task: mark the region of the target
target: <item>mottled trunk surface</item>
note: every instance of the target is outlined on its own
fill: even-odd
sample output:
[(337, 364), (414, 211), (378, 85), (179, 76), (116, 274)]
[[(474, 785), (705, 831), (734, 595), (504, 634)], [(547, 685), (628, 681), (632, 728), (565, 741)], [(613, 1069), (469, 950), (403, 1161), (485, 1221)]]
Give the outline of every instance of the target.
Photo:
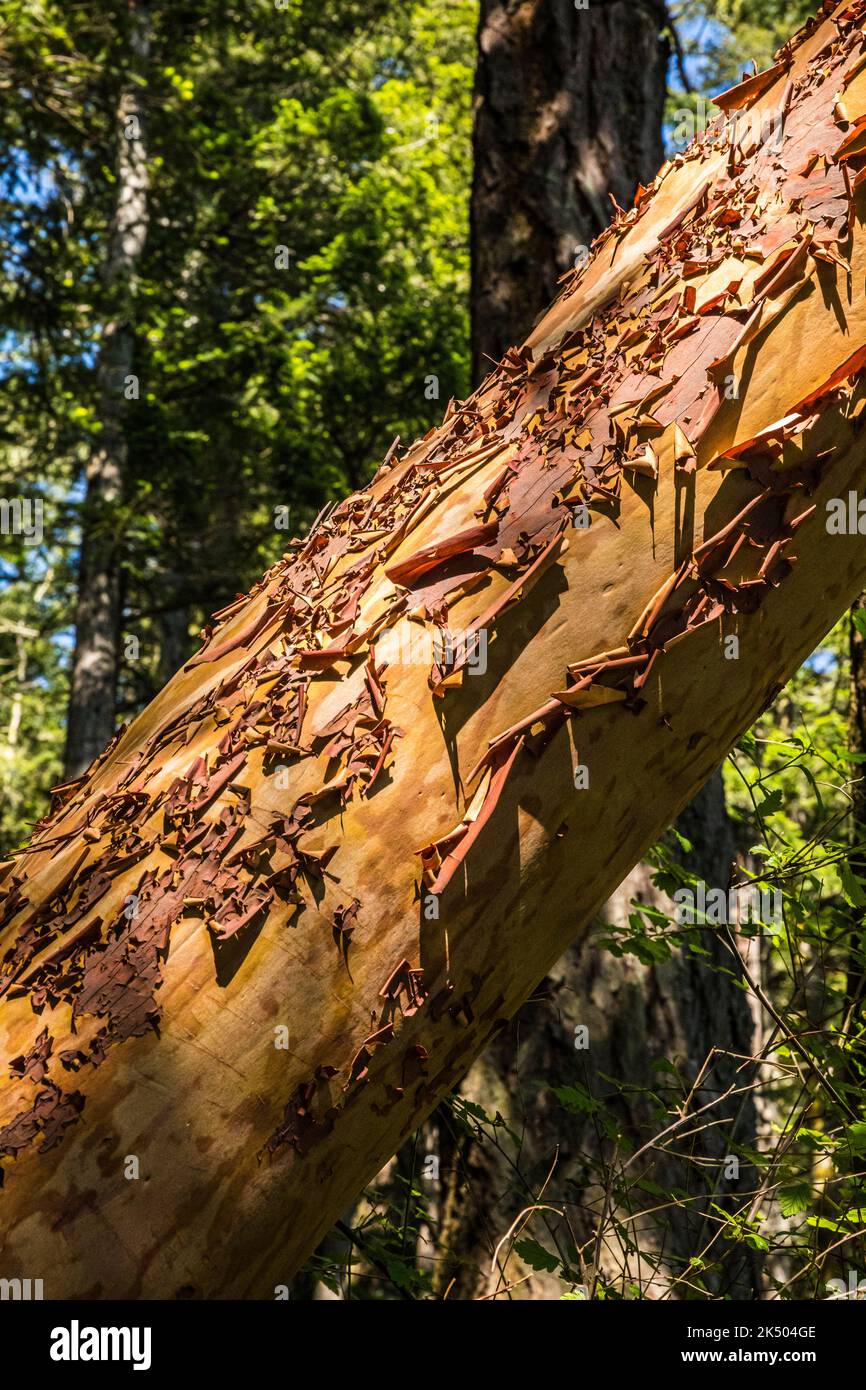
[(572, 0), (481, 0), (474, 116), (474, 173), (471, 206), (472, 299), (472, 345), (474, 380), (479, 381), (521, 333), (525, 333), (554, 296), (558, 282), (611, 220), (611, 194), (620, 206), (629, 207), (638, 184), (651, 182), (662, 162), (662, 121), (669, 45), (660, 34), (664, 6), (638, 5), (626, 0), (578, 9)]
[(104, 750), (115, 731), (115, 703), (121, 639), (123, 591), (117, 518), (125, 487), (127, 456), (126, 413), (136, 388), (131, 380), (135, 338), (129, 317), (136, 270), (145, 245), (148, 221), (148, 176), (144, 135), (143, 89), (136, 80), (145, 72), (150, 43), (150, 31), (146, 5), (130, 6), (130, 81), (120, 94), (116, 114), (116, 204), (108, 237), (104, 281), (110, 316), (104, 327), (97, 365), (97, 388), (100, 429), (85, 470), (85, 485), (75, 621), (75, 646), (71, 669), (65, 757), (66, 777), (75, 778)]

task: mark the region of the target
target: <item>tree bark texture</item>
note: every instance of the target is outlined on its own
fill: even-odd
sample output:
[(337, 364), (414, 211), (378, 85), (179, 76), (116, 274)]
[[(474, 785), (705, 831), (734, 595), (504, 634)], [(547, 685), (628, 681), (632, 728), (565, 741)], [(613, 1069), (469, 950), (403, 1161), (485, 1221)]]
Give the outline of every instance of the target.
[(75, 622), (76, 639), (71, 671), (65, 755), (66, 776), (75, 779), (102, 752), (115, 731), (115, 702), (120, 649), (123, 600), (119, 544), (116, 533), (117, 510), (123, 498), (127, 459), (125, 413), (129, 408), (126, 391), (133, 364), (134, 336), (129, 318), (135, 274), (146, 242), (148, 222), (148, 175), (143, 123), (142, 79), (150, 47), (149, 20), (145, 5), (131, 6), (130, 31), (130, 78), (120, 94), (115, 118), (116, 160), (116, 205), (108, 236), (104, 283), (111, 316), (105, 324), (97, 364), (97, 385), (100, 430), (85, 469), (85, 486)]
[(523, 333), (551, 301), (560, 279), (609, 223), (612, 197), (622, 206), (629, 207), (639, 182), (649, 183), (662, 163), (662, 126), (669, 45), (660, 33), (665, 21), (664, 5), (619, 2), (577, 9), (572, 0), (481, 0), (474, 110), (474, 171), (471, 210), (473, 380), (479, 381), (515, 339), (515, 322)]
[[(741, 143), (721, 118), (618, 218), (530, 336), (442, 426), (382, 467), (370, 486), (337, 506), (207, 632), (201, 649), (38, 827), (31, 844), (3, 866), (0, 1136), (3, 1276), (44, 1277), (46, 1297), (273, 1296), (397, 1147), (450, 1089), (713, 770), (866, 582), (866, 555), (860, 535), (827, 532), (827, 504), (861, 485), (866, 457), (861, 415), (866, 398), (866, 247), (861, 143), (866, 114), (863, 0), (804, 30), (769, 71), (720, 98), (723, 109), (786, 115), (781, 144)], [(473, 664), (478, 632), (489, 636), (486, 671)], [(449, 651), (426, 644), (447, 627)]]

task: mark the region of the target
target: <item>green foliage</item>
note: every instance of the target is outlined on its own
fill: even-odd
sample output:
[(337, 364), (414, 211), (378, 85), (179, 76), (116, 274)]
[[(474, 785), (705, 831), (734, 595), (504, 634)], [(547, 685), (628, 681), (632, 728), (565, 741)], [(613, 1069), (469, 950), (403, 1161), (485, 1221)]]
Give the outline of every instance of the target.
[[(667, 103), (667, 120), (669, 127), (676, 128), (684, 111), (698, 112), (699, 99), (715, 94), (738, 82), (743, 74), (769, 67), (776, 51), (815, 10), (813, 0), (683, 0), (669, 8), (679, 37), (683, 61), (675, 66)], [(707, 113), (710, 119), (718, 112), (711, 105)], [(685, 73), (691, 90), (687, 90), (683, 80)]]

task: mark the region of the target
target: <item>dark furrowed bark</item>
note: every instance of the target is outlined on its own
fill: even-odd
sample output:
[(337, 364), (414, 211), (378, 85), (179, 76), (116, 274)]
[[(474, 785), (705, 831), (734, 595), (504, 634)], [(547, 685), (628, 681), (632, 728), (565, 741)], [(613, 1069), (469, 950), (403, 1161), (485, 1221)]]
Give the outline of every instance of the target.
[(629, 206), (639, 183), (649, 183), (662, 163), (661, 131), (669, 47), (661, 32), (665, 19), (651, 7), (623, 2), (577, 9), (572, 0), (481, 0), (474, 119), (474, 175), (471, 206), (473, 372), (477, 382), (532, 323), (555, 295), (558, 281), (610, 222), (612, 195), (620, 206)]
[(116, 113), (117, 197), (113, 221), (108, 233), (104, 279), (111, 317), (104, 327), (97, 368), (100, 430), (85, 471), (85, 493), (75, 621), (76, 639), (71, 671), (65, 755), (66, 778), (78, 777), (103, 750), (113, 736), (122, 621), (122, 575), (117, 520), (126, 478), (127, 450), (125, 423), (133, 368), (134, 336), (128, 317), (133, 283), (148, 231), (148, 186), (142, 88), (134, 79), (144, 75), (150, 44), (149, 22), (146, 6), (131, 8), (129, 83), (120, 94)]

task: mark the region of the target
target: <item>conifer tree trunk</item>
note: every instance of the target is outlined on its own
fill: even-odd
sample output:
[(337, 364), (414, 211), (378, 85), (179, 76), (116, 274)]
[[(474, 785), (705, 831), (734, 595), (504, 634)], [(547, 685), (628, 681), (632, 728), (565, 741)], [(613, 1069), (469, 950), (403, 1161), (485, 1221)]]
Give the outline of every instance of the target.
[(719, 100), (758, 122), (785, 114), (779, 145), (719, 121), (620, 216), (523, 345), (509, 352), (481, 389), (363, 490), (334, 509), (206, 633), (204, 645), (37, 829), (30, 845), (1, 868), (0, 1132), (2, 1277), (44, 1277), (46, 1297), (274, 1296), (362, 1187), (457, 1081), (715, 767), (866, 582), (866, 555), (846, 501), (862, 484), (866, 459), (866, 238), (862, 235), (866, 62), (863, 0), (806, 29), (771, 69)]
[(104, 748), (114, 733), (116, 690), (121, 641), (122, 589), (117, 513), (124, 491), (127, 457), (125, 413), (135, 392), (132, 376), (134, 337), (129, 317), (136, 271), (145, 245), (148, 225), (148, 177), (145, 142), (142, 87), (150, 43), (148, 7), (135, 0), (130, 4), (130, 57), (127, 79), (119, 95), (115, 121), (116, 165), (116, 203), (108, 236), (104, 280), (109, 317), (104, 326), (97, 365), (97, 388), (100, 429), (86, 466), (75, 624), (76, 638), (71, 672), (65, 756), (65, 775), (76, 778)]
[(581, 9), (571, 0), (481, 0), (473, 125), (474, 171), (471, 204), (472, 304), (472, 348), (474, 380), (479, 381), (548, 305), (560, 280), (610, 222), (613, 200), (628, 208), (639, 183), (649, 183), (662, 163), (662, 127), (669, 45), (659, 32), (664, 26), (664, 6), (618, 0)]

